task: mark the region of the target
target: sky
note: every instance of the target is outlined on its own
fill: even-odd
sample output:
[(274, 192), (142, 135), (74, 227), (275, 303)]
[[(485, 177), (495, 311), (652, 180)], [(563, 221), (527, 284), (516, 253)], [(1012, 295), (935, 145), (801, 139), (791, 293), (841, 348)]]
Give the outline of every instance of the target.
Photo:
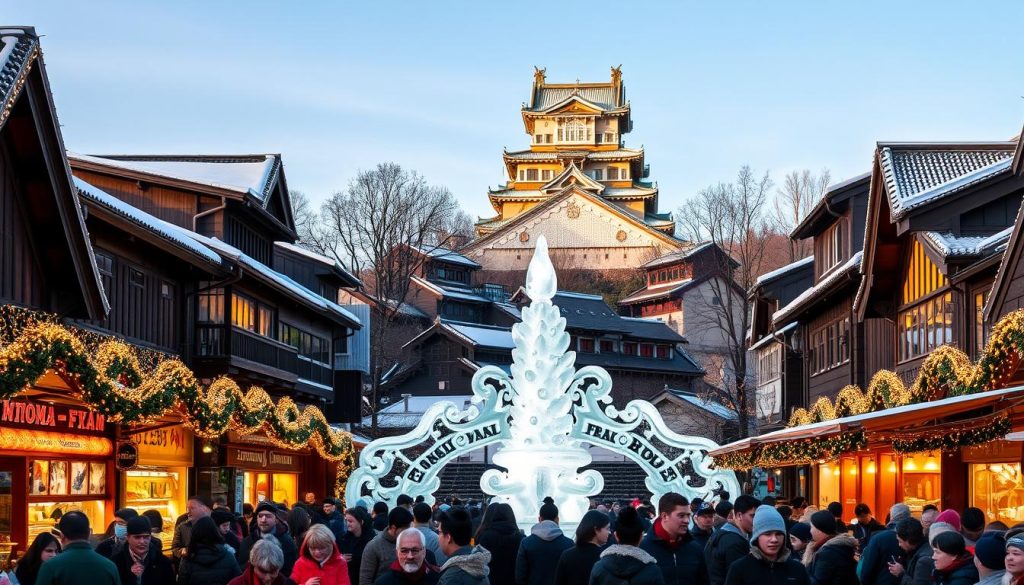
[(0, 0), (4, 24), (35, 26), (39, 34), (66, 146), (79, 153), (282, 153), (289, 187), (319, 202), (345, 187), (358, 170), (394, 161), (453, 191), (471, 217), (494, 216), (485, 193), (506, 180), (501, 151), (529, 148), (519, 109), (529, 98), (534, 66), (546, 67), (548, 82), (607, 81), (610, 67), (621, 64), (635, 129), (624, 137), (627, 148), (643, 146), (660, 194), (661, 211), (675, 211), (686, 198), (708, 185), (731, 180), (743, 164), (770, 174), (778, 185), (790, 170), (828, 168), (835, 182), (868, 171), (876, 141), (1007, 140), (1019, 133), (1024, 122), (1024, 65), (1019, 42), (1024, 2), (716, 2), (405, 2), (113, 1), (66, 2)]

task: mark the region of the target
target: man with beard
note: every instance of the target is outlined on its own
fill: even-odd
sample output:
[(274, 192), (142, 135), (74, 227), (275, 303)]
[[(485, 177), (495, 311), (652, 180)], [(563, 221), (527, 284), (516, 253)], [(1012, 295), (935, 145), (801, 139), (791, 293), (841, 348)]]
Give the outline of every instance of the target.
[(439, 569), (426, 561), (426, 541), (422, 532), (417, 528), (408, 528), (400, 532), (396, 541), (396, 559), (380, 577), (376, 580), (375, 585), (436, 585), (440, 577)]

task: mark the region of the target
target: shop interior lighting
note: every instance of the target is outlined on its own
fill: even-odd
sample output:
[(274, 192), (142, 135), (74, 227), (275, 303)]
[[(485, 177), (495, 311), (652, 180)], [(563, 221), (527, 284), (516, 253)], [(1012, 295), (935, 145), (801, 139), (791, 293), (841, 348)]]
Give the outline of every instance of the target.
[(869, 460), (869, 462), (866, 469), (866, 473), (871, 474), (875, 474), (877, 471), (876, 466), (874, 460)]
[(202, 453), (207, 454), (208, 454), (212, 453), (214, 449), (212, 444), (208, 442), (204, 442), (202, 448)]
[(913, 456), (906, 458), (903, 465), (905, 471), (916, 471), (918, 468), (915, 460)]
[(895, 459), (892, 459), (888, 467), (888, 472), (895, 474), (897, 470), (896, 463)]
[(839, 467), (838, 464), (834, 467), (833, 471), (833, 475), (836, 476), (840, 476), (841, 472)]
[(933, 454), (929, 454), (928, 458), (924, 466), (924, 469), (930, 471), (937, 471), (939, 468), (936, 458)]

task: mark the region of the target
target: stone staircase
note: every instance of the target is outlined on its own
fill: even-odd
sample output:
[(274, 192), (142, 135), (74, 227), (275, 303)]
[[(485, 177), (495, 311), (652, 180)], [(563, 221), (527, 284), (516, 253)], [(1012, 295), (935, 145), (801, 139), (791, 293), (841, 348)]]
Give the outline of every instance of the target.
[[(646, 488), (645, 483), (646, 476), (639, 467), (631, 463), (603, 463), (590, 464), (584, 469), (595, 469), (603, 475), (605, 483), (604, 489), (597, 497), (602, 500), (620, 500), (629, 501), (636, 497), (649, 498), (651, 494)], [(480, 488), (480, 478), (485, 470), (492, 468), (504, 469), (492, 464), (460, 462), (454, 462), (447, 465), (439, 474), (440, 487), (434, 495), (438, 499), (456, 496), (464, 500), (481, 500), (486, 497)]]

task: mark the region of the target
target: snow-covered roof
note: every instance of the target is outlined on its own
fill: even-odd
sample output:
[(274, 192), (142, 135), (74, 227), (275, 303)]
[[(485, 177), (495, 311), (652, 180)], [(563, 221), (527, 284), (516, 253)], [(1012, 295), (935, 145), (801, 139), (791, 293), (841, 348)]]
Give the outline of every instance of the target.
[(893, 220), (898, 220), (912, 209), (967, 188), (974, 184), (1010, 169), (1016, 142), (979, 144), (879, 144), (880, 166), (888, 194)]
[(499, 310), (504, 312), (509, 315), (518, 320), (522, 320), (521, 311), (518, 306), (510, 303), (502, 303), (496, 302), (492, 305)]
[(441, 297), (457, 300), (479, 303), (490, 303), (490, 300), (477, 294), (471, 289), (439, 285), (417, 276), (412, 276), (411, 281), (425, 289)]
[(361, 283), (360, 279), (344, 268), (334, 259), (317, 253), (297, 245), (282, 241), (274, 241), (275, 246), (303, 256), (321, 263), (334, 269), (342, 273), (355, 282)]
[(191, 237), (233, 260), (238, 262), (273, 283), (280, 289), (307, 304), (328, 312), (357, 328), (361, 326), (359, 319), (352, 313), (336, 303), (326, 299), (285, 275), (248, 256), (238, 249), (216, 238), (211, 238), (192, 232), (188, 232)]
[(69, 152), (67, 158), (112, 167), (119, 168), (155, 176), (191, 182), (254, 196), (261, 201), (265, 201), (272, 188), (280, 169), (280, 157), (274, 154), (232, 155), (153, 155), (86, 155)]
[(0, 74), (0, 123), (2, 127), (10, 111), (9, 104), (20, 92), (22, 86), (19, 82), (31, 59), (37, 54), (34, 50), (38, 45), (38, 38), (33, 27), (9, 27), (0, 27)]
[(640, 289), (618, 301), (619, 305), (643, 301), (670, 295), (690, 285), (694, 281), (691, 279), (685, 279), (685, 280), (653, 286), (646, 288)]
[[(453, 402), (462, 409), (468, 408), (471, 404), (471, 396), (429, 396), (413, 395), (408, 398), (403, 398), (378, 411), (378, 426), (385, 428), (408, 428), (415, 427), (429, 408), (438, 402), (449, 401)], [(363, 426), (369, 426), (372, 422), (372, 416), (365, 416), (362, 421)]]
[(761, 285), (776, 278), (779, 278), (792, 271), (807, 265), (813, 264), (814, 257), (813, 255), (801, 259), (764, 274), (758, 277), (755, 282), (755, 285)]
[(467, 257), (459, 253), (449, 249), (438, 247), (417, 247), (413, 246), (413, 248), (426, 255), (432, 259), (466, 266), (480, 269), (480, 265)]
[(641, 268), (648, 269), (683, 260), (708, 248), (715, 245), (714, 242), (703, 242), (697, 244), (691, 248), (672, 252), (650, 261), (642, 265)]
[(993, 234), (989, 235), (974, 235), (970, 236), (936, 232), (923, 232), (923, 236), (929, 240), (945, 257), (969, 256), (979, 256), (997, 252), (1004, 248), (1013, 230), (1013, 225)]
[(195, 254), (204, 258), (214, 264), (222, 264), (221, 256), (211, 248), (199, 242), (194, 237), (195, 233), (160, 219), (134, 207), (79, 178), (73, 176), (73, 182), (80, 195), (109, 209), (154, 233)]
[(748, 351), (756, 351), (773, 341), (780, 341), (780, 339), (784, 338), (785, 333), (795, 329), (799, 325), (799, 321), (794, 321), (773, 332), (770, 332), (748, 348)]
[(791, 302), (774, 313), (772, 317), (773, 322), (777, 323), (783, 321), (792, 314), (805, 303), (820, 293), (820, 292), (829, 288), (847, 274), (853, 271), (860, 272), (860, 266), (863, 256), (863, 251), (859, 251), (843, 264), (835, 269), (826, 277), (813, 287), (809, 288), (798, 296)]
[(452, 331), (477, 346), (510, 350), (514, 348), (514, 344), (510, 328), (505, 328), (451, 321), (442, 321), (442, 326)]
[(702, 399), (688, 392), (669, 388), (668, 391), (673, 397), (683, 400), (713, 415), (726, 420), (737, 420), (738, 416), (736, 412), (722, 404), (717, 402)]

